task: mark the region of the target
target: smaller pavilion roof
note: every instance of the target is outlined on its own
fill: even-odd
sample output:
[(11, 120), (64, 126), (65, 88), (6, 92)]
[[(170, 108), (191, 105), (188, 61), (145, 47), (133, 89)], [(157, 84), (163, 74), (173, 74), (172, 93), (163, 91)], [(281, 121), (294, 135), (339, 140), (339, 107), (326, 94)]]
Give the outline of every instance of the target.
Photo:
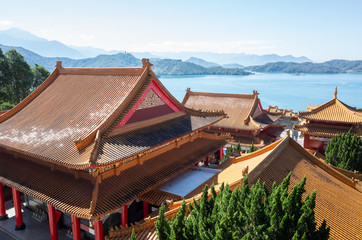
[(259, 130), (267, 127), (281, 117), (281, 114), (277, 115), (273, 114), (268, 114), (262, 109), (257, 91), (253, 91), (253, 94), (238, 94), (220, 93), (198, 92), (193, 92), (188, 88), (182, 102), (186, 107), (198, 110), (199, 109), (213, 111), (217, 110), (218, 111), (223, 110), (227, 115), (229, 117), (222, 120), (214, 125), (216, 127), (229, 129), (244, 130), (250, 131), (251, 130)]
[(299, 112), (299, 116), (304, 119), (311, 120), (329, 122), (337, 123), (358, 124), (362, 124), (362, 109), (359, 109), (349, 106), (337, 99), (337, 88), (336, 86), (334, 97), (333, 99), (321, 105), (315, 106), (308, 106), (307, 111), (303, 112)]

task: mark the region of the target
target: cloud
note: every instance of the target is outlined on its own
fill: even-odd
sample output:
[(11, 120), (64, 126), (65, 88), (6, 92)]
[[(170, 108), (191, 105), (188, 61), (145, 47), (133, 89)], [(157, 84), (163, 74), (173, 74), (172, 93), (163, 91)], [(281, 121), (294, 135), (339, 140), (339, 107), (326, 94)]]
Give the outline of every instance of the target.
[(13, 22), (8, 20), (0, 20), (0, 25), (8, 26), (13, 24)]
[(249, 40), (251, 41), (237, 41), (215, 42), (208, 41), (190, 42), (183, 42), (169, 41), (158, 43), (150, 43), (143, 46), (133, 46), (131, 51), (146, 51), (169, 52), (195, 51), (201, 52), (203, 51), (206, 52), (230, 53), (241, 52), (254, 52), (274, 49), (278, 47), (273, 44), (277, 41), (274, 41)]
[(94, 39), (95, 36), (93, 35), (81, 34), (80, 37), (81, 39), (86, 40), (90, 40)]

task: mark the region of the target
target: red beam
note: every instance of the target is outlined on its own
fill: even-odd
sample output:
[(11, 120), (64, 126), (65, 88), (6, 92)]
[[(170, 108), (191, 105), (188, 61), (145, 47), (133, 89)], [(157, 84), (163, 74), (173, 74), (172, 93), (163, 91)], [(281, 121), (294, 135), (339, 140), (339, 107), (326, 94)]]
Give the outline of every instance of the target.
[(14, 205), (16, 218), (16, 223), (15, 230), (17, 231), (25, 229), (25, 225), (23, 222), (22, 214), (21, 210), (21, 205), (20, 200), (19, 193), (16, 189), (12, 188), (12, 192)]
[(121, 218), (121, 224), (124, 228), (125, 227), (128, 225), (128, 206), (126, 205), (124, 205), (122, 209)]
[(148, 217), (149, 213), (149, 203), (145, 201), (143, 201), (143, 216), (144, 218)]
[(57, 219), (54, 206), (47, 204), (48, 210), (49, 225), (50, 229), (51, 240), (58, 240), (58, 234), (57, 223)]
[(220, 148), (220, 162), (223, 158), (223, 148), (224, 147)]
[(74, 215), (71, 215), (72, 228), (73, 240), (78, 240), (82, 239), (80, 237), (80, 225), (79, 218)]
[(3, 190), (3, 186), (1, 182), (0, 184), (0, 221), (2, 221), (8, 219), (8, 217), (6, 213), (5, 204)]
[(96, 221), (94, 225), (95, 235), (95, 240), (103, 240), (103, 232), (102, 219), (101, 221), (100, 219)]

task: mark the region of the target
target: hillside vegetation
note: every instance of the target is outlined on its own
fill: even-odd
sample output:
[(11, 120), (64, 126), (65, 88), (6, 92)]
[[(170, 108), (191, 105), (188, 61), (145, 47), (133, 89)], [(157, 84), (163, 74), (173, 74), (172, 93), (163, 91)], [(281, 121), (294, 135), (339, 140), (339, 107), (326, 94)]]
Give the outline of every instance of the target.
[(341, 60), (332, 60), (327, 62), (319, 63), (314, 63), (308, 62), (302, 63), (286, 62), (282, 62), (268, 63), (263, 65), (257, 66), (252, 66), (244, 69), (257, 72), (271, 72), (294, 73), (342, 73), (353, 72), (362, 73), (362, 61), (360, 60), (355, 61)]

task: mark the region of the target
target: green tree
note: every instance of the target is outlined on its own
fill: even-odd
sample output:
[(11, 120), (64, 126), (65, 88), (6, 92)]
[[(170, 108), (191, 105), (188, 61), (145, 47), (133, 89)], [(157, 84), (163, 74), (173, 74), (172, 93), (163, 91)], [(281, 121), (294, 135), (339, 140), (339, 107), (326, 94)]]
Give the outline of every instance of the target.
[(247, 151), (247, 153), (251, 153), (256, 151), (257, 150), (255, 146), (254, 147), (253, 143)]
[(33, 75), (30, 67), (28, 63), (24, 59), (22, 55), (18, 53), (15, 49), (11, 49), (5, 53), (5, 55), (10, 65), (11, 79), (10, 83), (6, 86), (6, 90), (8, 94), (8, 101), (11, 103), (16, 104), (26, 97), (30, 92), (30, 86), (32, 85)]
[(156, 230), (157, 228), (157, 233), (158, 239), (163, 240), (168, 240), (170, 235), (170, 232), (171, 230), (169, 221), (166, 219), (164, 215), (165, 211), (165, 205), (162, 204), (159, 210), (159, 216), (158, 220), (155, 224)]
[(47, 79), (49, 75), (50, 74), (48, 70), (47, 70), (43, 67), (36, 64), (35, 63), (35, 67), (32, 68), (33, 78), (32, 84), (30, 86), (30, 92), (32, 92), (33, 91)]
[(25, 60), (22, 55), (18, 53), (15, 49), (11, 49), (4, 54), (0, 48), (0, 110), (4, 110), (9, 109), (17, 104), (26, 97), (34, 90), (49, 76), (49, 72), (43, 67), (37, 65), (31, 69), (29, 65)]
[(137, 240), (134, 230), (134, 227), (132, 230), (132, 234), (131, 235), (130, 240)]
[[(190, 213), (186, 215), (185, 208), (186, 204), (184, 202), (177, 216), (170, 221), (164, 219), (164, 206), (160, 211), (160, 215), (158, 220), (155, 225), (157, 229), (158, 236), (166, 237), (171, 232), (171, 237), (168, 239), (195, 239), (199, 240), (248, 239), (253, 239), (257, 240), (266, 239), (282, 240), (297, 239), (314, 239), (312, 240), (329, 239), (329, 228), (324, 221), (317, 230), (314, 213), (315, 204), (316, 190), (302, 202), (302, 197), (305, 190), (306, 179), (305, 177), (288, 192), (288, 188), (291, 174), (289, 174), (279, 186), (274, 183), (270, 194), (265, 184), (261, 184), (259, 181), (250, 188), (248, 184), (248, 177), (244, 178), (243, 184), (240, 188), (236, 188), (232, 191), (229, 186), (222, 184), (220, 188), (220, 193), (216, 194), (214, 187), (212, 185), (210, 190), (212, 195), (208, 198), (208, 186), (205, 187), (199, 202), (194, 199), (192, 204), (189, 204)], [(171, 226), (171, 231), (165, 226)], [(178, 227), (180, 229), (172, 229)]]
[(326, 158), (325, 162), (337, 167), (352, 171), (356, 170), (362, 173), (362, 139), (356, 134), (352, 134), (350, 130), (348, 132), (336, 137), (331, 139), (328, 144), (325, 152)]

